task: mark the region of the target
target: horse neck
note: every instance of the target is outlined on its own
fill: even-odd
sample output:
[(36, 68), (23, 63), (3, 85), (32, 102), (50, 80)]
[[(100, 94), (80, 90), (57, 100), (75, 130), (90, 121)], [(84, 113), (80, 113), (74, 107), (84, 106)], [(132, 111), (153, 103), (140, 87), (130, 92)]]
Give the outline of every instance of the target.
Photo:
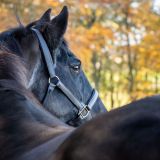
[(57, 150), (60, 146), (65, 140), (66, 139), (68, 138), (73, 131), (73, 129), (69, 128), (71, 129), (62, 129), (63, 131), (63, 133), (62, 133), (57, 136), (52, 137), (52, 138), (38, 146), (37, 146), (31, 150), (25, 153), (21, 156), (19, 156), (21, 157), (17, 159), (19, 160), (35, 160), (38, 156), (39, 158), (37, 159), (42, 160), (49, 160), (54, 159), (54, 156)]
[[(19, 156), (26, 152), (21, 160), (31, 160), (31, 157), (33, 157), (45, 152), (46, 153), (39, 156), (43, 158), (44, 156), (51, 155), (51, 151), (53, 154), (56, 149), (73, 129), (73, 128), (69, 127), (53, 116), (42, 107), (34, 98), (34, 96), (30, 95), (29, 91), (22, 86), (15, 82), (17, 81), (9, 80), (0, 80), (1, 105), (1, 109), (6, 108), (8, 111), (0, 114), (0, 118), (2, 117), (6, 117), (5, 121), (10, 122), (8, 123), (16, 129), (13, 130), (17, 130), (16, 133), (12, 133), (8, 133), (8, 136), (12, 139), (5, 141), (5, 146), (10, 146), (10, 144), (14, 144), (13, 147), (6, 151), (12, 155), (13, 154), (16, 160), (17, 160)], [(6, 129), (2, 129), (0, 135), (1, 136), (4, 134)], [(7, 95), (8, 101), (5, 100), (6, 94), (5, 94), (7, 90)], [(0, 149), (3, 149), (3, 147), (0, 142)], [(17, 143), (21, 144), (18, 147), (19, 149), (17, 150)], [(17, 99), (16, 95), (22, 95)], [(12, 136), (16, 134), (17, 137), (13, 138)], [(10, 114), (8, 107), (11, 107)], [(4, 116), (9, 113), (10, 116)], [(5, 150), (1, 150), (3, 154)], [(20, 122), (19, 123), (15, 125), (16, 122)], [(50, 152), (50, 147), (54, 149), (52, 149)], [(9, 105), (12, 104), (12, 106)], [(1, 155), (0, 158), (1, 160)]]
[(30, 104), (28, 107), (32, 113), (35, 118), (39, 121), (42, 121), (45, 125), (53, 127), (54, 126), (62, 125), (63, 126), (68, 126), (62, 122), (58, 119), (45, 110), (40, 103), (35, 97), (30, 90), (27, 89), (28, 82), (27, 79), (28, 73), (26, 67), (25, 69), (25, 65), (22, 60), (21, 57), (13, 53), (10, 53), (7, 49), (0, 46), (0, 89), (5, 87), (11, 90), (13, 90), (17, 93), (21, 94), (22, 95), (28, 99), (28, 101), (32, 101), (34, 105), (30, 106)]
[[(7, 121), (13, 125), (17, 131), (16, 135), (18, 135), (14, 141), (15, 146), (9, 151), (14, 153), (14, 148), (16, 149), (17, 142), (21, 142), (23, 141), (26, 143), (19, 146), (24, 154), (28, 149), (28, 153), (25, 154), (23, 160), (29, 160), (36, 155), (36, 157), (41, 157), (41, 159), (44, 157), (50, 156), (54, 153), (57, 148), (64, 140), (73, 129), (59, 120), (44, 109), (38, 101), (30, 91), (26, 88), (27, 80), (27, 71), (20, 57), (14, 54), (8, 52), (0, 48), (0, 91), (2, 96), (1, 99), (4, 99), (5, 95), (5, 91), (8, 90), (12, 91), (7, 98), (10, 99), (10, 97), (15, 96), (15, 98), (13, 101), (9, 101), (1, 104), (1, 108), (8, 106), (13, 103), (11, 107), (12, 109), (11, 116), (7, 118)], [(16, 120), (21, 123), (16, 126), (13, 124), (15, 123), (12, 118), (16, 115)], [(16, 98), (16, 94), (21, 95), (22, 99)], [(10, 145), (11, 141), (6, 141), (6, 146)], [(22, 137), (18, 131), (19, 129), (23, 133)], [(16, 154), (21, 155), (17, 150), (15, 154), (16, 157)], [(12, 133), (8, 135), (12, 137)], [(20, 136), (22, 138), (17, 138)], [(24, 140), (28, 139), (28, 141)], [(18, 113), (21, 112), (21, 114)], [(2, 131), (5, 132), (5, 130)]]

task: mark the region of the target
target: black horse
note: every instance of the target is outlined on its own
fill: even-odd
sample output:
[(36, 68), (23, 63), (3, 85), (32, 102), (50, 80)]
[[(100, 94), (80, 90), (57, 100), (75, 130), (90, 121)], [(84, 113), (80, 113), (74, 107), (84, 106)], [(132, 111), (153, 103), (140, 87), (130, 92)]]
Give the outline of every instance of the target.
[[(41, 63), (41, 68), (38, 63), (42, 62), (38, 41), (34, 34), (31, 30), (31, 26), (36, 25), (41, 32), (50, 33), (44, 31), (49, 31), (53, 26), (55, 31), (60, 31), (61, 27), (57, 29), (57, 25), (61, 24), (60, 26), (65, 24), (64, 18), (67, 12), (66, 9), (60, 14), (60, 19), (63, 18), (63, 23), (56, 20), (56, 24), (52, 21), (42, 23), (44, 19), (45, 22), (49, 11), (39, 20), (25, 27), (18, 28), (1, 34), (0, 37), (1, 41), (0, 54), (0, 160), (54, 160), (52, 159), (60, 160), (95, 160), (99, 159), (104, 160), (140, 160), (160, 160), (160, 154), (159, 150), (160, 146), (160, 108), (160, 97), (156, 96), (137, 101), (121, 108), (100, 116), (83, 125), (77, 129), (70, 127), (56, 118), (42, 106), (32, 93), (34, 93), (41, 101), (45, 94), (39, 89), (47, 89), (47, 76), (50, 76), (44, 71), (47, 70), (44, 63)], [(80, 76), (79, 67), (73, 67), (77, 59), (70, 52), (63, 49), (66, 45), (62, 39), (56, 39), (64, 33), (63, 29), (59, 34), (51, 32), (52, 37), (46, 39), (51, 51), (53, 46), (60, 47), (61, 51), (57, 57), (60, 68), (60, 62), (68, 66), (73, 66), (66, 69), (75, 79)], [(61, 72), (65, 75), (62, 71), (58, 70), (59, 78)], [(62, 93), (58, 90), (54, 92), (61, 94)], [(66, 84), (69, 88), (69, 79)], [(71, 65), (69, 62), (73, 59)], [(58, 15), (55, 19), (59, 19)], [(48, 36), (44, 33), (44, 37)], [(73, 69), (73, 73), (69, 70)]]
[[(40, 19), (25, 26), (21, 26), (14, 29), (11, 29), (0, 34), (0, 44), (4, 46), (8, 49), (10, 53), (14, 54), (22, 58), (29, 72), (26, 78), (26, 88), (30, 90), (43, 105), (46, 109), (59, 119), (66, 123), (74, 126), (78, 126), (96, 116), (96, 114), (107, 111), (99, 98), (97, 98), (92, 108), (88, 108), (88, 106), (83, 104), (88, 104), (94, 92), (83, 72), (81, 68), (81, 61), (75, 57), (73, 53), (69, 50), (66, 42), (63, 37), (67, 27), (68, 17), (68, 12), (66, 7), (64, 7), (60, 14), (51, 20), (50, 19), (50, 15), (51, 9), (47, 10)], [(35, 29), (41, 34), (47, 44), (51, 57), (45, 61), (45, 57), (43, 54), (43, 47), (40, 42), (35, 32)], [(49, 85), (48, 81), (55, 81), (54, 77), (59, 79), (63, 84), (63, 88), (56, 86), (53, 91), (48, 91)], [(53, 67), (56, 74), (53, 78), (50, 74), (48, 71), (47, 61), (51, 60), (53, 58), (53, 66), (50, 66), (51, 70)], [(78, 107), (74, 104), (78, 102)], [(68, 95), (72, 94), (71, 99)], [(70, 93), (66, 92), (66, 88)], [(83, 118), (83, 114), (87, 114)]]
[(61, 146), (55, 154), (54, 159), (59, 160), (159, 160), (160, 158), (160, 100), (160, 96), (153, 96), (134, 102), (123, 107), (112, 111), (98, 117), (85, 124), (76, 130)]
[[(40, 93), (42, 90), (38, 92), (38, 89), (47, 88), (47, 76), (50, 76), (45, 72), (47, 69), (43, 61), (41, 68), (43, 72), (39, 72), (39, 63), (41, 58), (40, 54), (38, 59), (36, 53), (40, 53), (39, 44), (34, 32), (31, 30), (31, 26), (36, 25), (41, 32), (48, 31), (54, 26), (56, 31), (63, 28), (57, 28), (57, 25), (66, 23), (60, 23), (56, 20), (56, 23), (51, 24), (50, 20), (44, 27), (39, 21), (33, 23), (28, 26), (15, 29), (1, 34), (0, 65), (0, 160), (54, 160), (52, 159), (60, 160), (95, 160), (99, 159), (104, 160), (154, 160), (160, 160), (160, 140), (159, 136), (160, 132), (160, 97), (156, 96), (137, 101), (123, 107), (100, 116), (83, 125), (77, 129), (70, 127), (56, 118), (49, 112), (45, 109), (35, 97), (33, 92), (41, 101), (46, 93)], [(57, 55), (57, 62), (65, 64), (67, 59), (66, 67), (74, 56), (63, 50), (66, 45), (62, 39), (57, 39), (63, 32), (57, 32), (60, 34), (51, 34), (52, 36), (46, 40), (51, 51), (53, 46), (57, 43), (61, 50), (60, 55)], [(66, 9), (60, 14), (60, 20), (62, 20), (67, 13)], [(45, 77), (46, 87), (43, 86), (41, 81)], [(75, 78), (79, 75), (71, 72)], [(41, 19), (42, 22), (45, 16), (46, 17), (47, 12)], [(58, 89), (54, 91), (56, 92), (62, 93)], [(41, 80), (40, 75), (44, 75)], [(52, 39), (53, 43), (49, 43)], [(39, 80), (35, 78), (39, 76)], [(35, 85), (39, 84), (39, 88)], [(54, 18), (59, 19), (59, 16)], [(45, 33), (43, 37), (47, 36)], [(54, 35), (56, 39), (53, 39)]]
[[(11, 160), (24, 159), (28, 160), (37, 159), (50, 159), (53, 155), (55, 151), (59, 146), (74, 130), (74, 128), (70, 127), (61, 121), (67, 122), (75, 126), (80, 124), (90, 119), (91, 115), (93, 117), (98, 113), (105, 111), (104, 107), (99, 98), (89, 113), (89, 117), (82, 119), (79, 118), (78, 110), (75, 106), (75, 102), (71, 99), (73, 94), (80, 102), (87, 103), (93, 91), (81, 69), (81, 63), (68, 48), (66, 43), (63, 38), (67, 26), (68, 12), (65, 6), (61, 13), (56, 17), (50, 21), (50, 9), (38, 20), (26, 26), (27, 27), (21, 26), (17, 28), (6, 31), (0, 34), (0, 160)], [(52, 54), (53, 61), (56, 62), (56, 67), (54, 62), (53, 66), (54, 70), (59, 78), (61, 83), (66, 86), (65, 89), (68, 89), (69, 96), (64, 94), (67, 93), (59, 87), (62, 87), (55, 84), (53, 92), (48, 92), (48, 78), (53, 86), (53, 77), (49, 78), (50, 74), (48, 71), (48, 66), (45, 61), (45, 57), (42, 53), (44, 48), (40, 44), (36, 34), (35, 33), (35, 29), (39, 31), (43, 36)], [(44, 107), (40, 104), (44, 100)], [(59, 52), (55, 52), (58, 48)]]

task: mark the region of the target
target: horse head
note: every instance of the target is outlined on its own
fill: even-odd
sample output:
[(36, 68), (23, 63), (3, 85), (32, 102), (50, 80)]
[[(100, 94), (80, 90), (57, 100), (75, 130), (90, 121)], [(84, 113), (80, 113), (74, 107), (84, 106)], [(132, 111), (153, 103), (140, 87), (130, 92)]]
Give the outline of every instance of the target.
[[(0, 41), (10, 50), (14, 53), (20, 56), (24, 59), (26, 66), (29, 71), (27, 88), (31, 90), (47, 110), (60, 119), (66, 123), (71, 124), (69, 125), (77, 126), (94, 117), (99, 113), (107, 111), (104, 106), (99, 97), (95, 99), (94, 94), (95, 92), (89, 83), (83, 71), (81, 66), (81, 62), (72, 52), (69, 48), (66, 41), (63, 38), (67, 28), (68, 18), (68, 12), (67, 7), (64, 7), (60, 13), (55, 17), (50, 19), (51, 9), (47, 10), (40, 19), (35, 21), (31, 23), (26, 26), (20, 26), (20, 27), (3, 32), (0, 36)], [(35, 31), (36, 31), (40, 34), (47, 46), (48, 51), (50, 55), (49, 61), (53, 62), (49, 69), (47, 60), (45, 60), (45, 52), (43, 47), (38, 36)], [(59, 87), (52, 85), (53, 89), (49, 93), (50, 81), (56, 81), (59, 80), (63, 86)], [(80, 118), (80, 109), (88, 116)], [(90, 103), (91, 98), (95, 102), (94, 105), (91, 101), (92, 106), (90, 109), (86, 104)], [(50, 74), (50, 70), (53, 70), (55, 73), (54, 79)], [(75, 103), (78, 103), (79, 107), (83, 107), (79, 109)]]

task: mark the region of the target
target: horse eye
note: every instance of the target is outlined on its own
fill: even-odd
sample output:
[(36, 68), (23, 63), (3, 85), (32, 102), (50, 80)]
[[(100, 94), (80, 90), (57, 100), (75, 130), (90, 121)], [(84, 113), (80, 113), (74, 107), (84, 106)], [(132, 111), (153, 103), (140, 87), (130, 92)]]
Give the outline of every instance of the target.
[(79, 60), (75, 62), (70, 64), (70, 67), (74, 72), (79, 73), (79, 72), (81, 68), (81, 62)]
[(72, 66), (72, 69), (76, 72), (78, 73), (80, 70), (80, 65), (74, 65), (76, 66)]

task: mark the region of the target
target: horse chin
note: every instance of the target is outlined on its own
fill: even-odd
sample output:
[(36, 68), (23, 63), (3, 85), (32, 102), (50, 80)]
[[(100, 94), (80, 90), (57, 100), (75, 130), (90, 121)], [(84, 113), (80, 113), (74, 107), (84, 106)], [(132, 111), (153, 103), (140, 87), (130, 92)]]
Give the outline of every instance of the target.
[(68, 124), (74, 127), (76, 127), (80, 126), (88, 121), (92, 119), (92, 117), (90, 116), (86, 117), (88, 118), (82, 119), (78, 118), (74, 120), (69, 122)]
[(68, 124), (72, 126), (77, 127), (85, 123), (95, 117), (101, 113), (104, 113), (108, 111), (105, 109), (105, 107), (100, 98), (98, 98), (95, 104), (90, 112), (92, 114), (89, 114), (86, 118), (82, 119), (79, 117), (69, 122)]

